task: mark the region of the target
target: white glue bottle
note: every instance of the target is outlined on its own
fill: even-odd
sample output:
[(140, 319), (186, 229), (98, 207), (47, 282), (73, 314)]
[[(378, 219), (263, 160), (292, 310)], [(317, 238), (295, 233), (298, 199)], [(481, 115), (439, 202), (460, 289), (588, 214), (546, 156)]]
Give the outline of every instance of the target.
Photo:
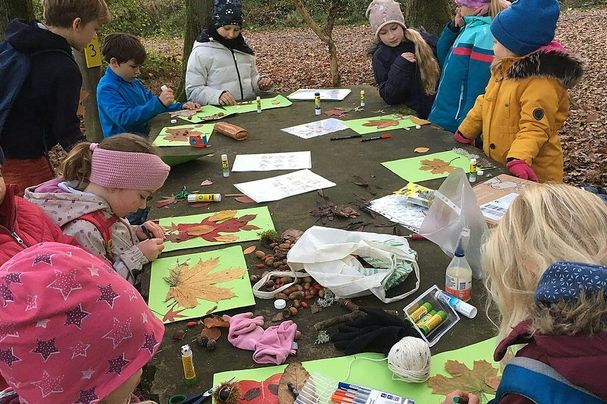
[(445, 291), (449, 294), (465, 302), (469, 301), (471, 298), (472, 286), (472, 271), (466, 259), (463, 244), (463, 237), (460, 236), (453, 258), (446, 270), (446, 280)]

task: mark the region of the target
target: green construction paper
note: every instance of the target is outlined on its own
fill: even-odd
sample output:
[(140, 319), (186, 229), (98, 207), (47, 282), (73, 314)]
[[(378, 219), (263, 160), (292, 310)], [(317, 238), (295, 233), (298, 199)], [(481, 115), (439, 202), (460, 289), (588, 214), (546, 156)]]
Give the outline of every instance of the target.
[(180, 141), (169, 141), (164, 138), (169, 135), (168, 129), (186, 129), (196, 131), (201, 133), (201, 135), (206, 135), (209, 141), (213, 131), (214, 124), (189, 124), (187, 125), (181, 125), (168, 127), (164, 127), (160, 132), (156, 138), (153, 143), (156, 146), (188, 146), (189, 144), (188, 140)]
[[(162, 320), (164, 316), (172, 307), (174, 311), (184, 310), (178, 313), (184, 317), (179, 317), (174, 320), (179, 321), (205, 316), (209, 310), (216, 306), (214, 313), (240, 307), (253, 306), (255, 302), (248, 273), (247, 271), (241, 278), (218, 284), (221, 288), (229, 288), (235, 293), (235, 297), (217, 302), (208, 301), (199, 299), (196, 307), (187, 310), (178, 305), (173, 306), (175, 300), (164, 301), (170, 286), (163, 278), (169, 276), (170, 270), (186, 260), (191, 266), (196, 265), (200, 259), (204, 261), (214, 258), (219, 258), (219, 263), (210, 275), (222, 269), (237, 268), (247, 269), (241, 246), (233, 246), (227, 248), (206, 252), (158, 259), (152, 263), (151, 270), (148, 305), (155, 315)], [(163, 321), (169, 323), (174, 321)]]
[[(433, 394), (427, 383), (410, 383), (392, 379), (393, 374), (389, 369), (383, 355), (367, 353), (356, 355), (303, 362), (304, 367), (312, 374), (318, 374), (337, 382), (342, 381), (380, 390), (413, 399), (417, 403), (441, 403), (445, 396)], [(444, 367), (446, 360), (457, 360), (472, 369), (474, 360), (485, 360), (497, 369), (500, 365), (493, 361), (493, 352), (496, 343), (495, 339), (490, 339), (455, 350), (433, 355), (430, 374), (434, 376), (439, 374), (449, 376)], [(214, 386), (233, 377), (237, 380), (247, 380), (262, 381), (275, 374), (282, 372), (286, 366), (276, 366), (216, 373), (213, 379)], [(350, 369), (350, 376), (346, 378)], [(367, 358), (371, 360), (365, 360), (360, 358)]]
[[(343, 121), (343, 123), (353, 130), (357, 133), (362, 135), (372, 133), (387, 131), (391, 130), (411, 128), (416, 126), (416, 125), (409, 116), (405, 116), (398, 114), (387, 115)], [(376, 121), (380, 120), (394, 120), (398, 121), (397, 125), (387, 127), (379, 129), (376, 127), (363, 125), (371, 121)]]
[(445, 151), (421, 156), (391, 161), (380, 163), (385, 167), (396, 174), (400, 177), (410, 182), (417, 182), (446, 177), (451, 173), (447, 172), (434, 174), (430, 171), (424, 171), (420, 169), (422, 165), (421, 161), (439, 159), (448, 163), (452, 166), (461, 168), (468, 173), (470, 168), (470, 159), (453, 151)]
[(182, 119), (192, 123), (199, 123), (212, 120), (221, 119), (227, 116), (233, 114), (227, 112), (223, 109), (212, 105), (205, 105), (201, 107), (199, 112), (189, 117), (180, 116), (178, 117)]
[[(261, 98), (261, 108), (262, 110), (292, 106), (292, 102), (285, 97), (280, 95), (270, 98)], [(224, 110), (229, 114), (242, 113), (253, 112), (257, 111), (257, 103), (255, 99), (251, 101), (240, 102), (236, 105), (230, 106), (224, 106)]]
[[(172, 242), (166, 239), (163, 252), (168, 252), (176, 250), (225, 244), (256, 240), (260, 239), (259, 233), (268, 230), (275, 230), (268, 208), (264, 206), (265, 207), (261, 207), (237, 210), (235, 217), (238, 218), (247, 215), (257, 215), (254, 219), (248, 222), (248, 225), (253, 225), (259, 228), (254, 230), (240, 230), (237, 232), (220, 232), (220, 236), (235, 236), (235, 240), (209, 241), (199, 236), (180, 242)], [(174, 224), (199, 223), (204, 219), (213, 216), (219, 212), (212, 212), (204, 214), (176, 217), (159, 218), (159, 225), (165, 227), (165, 233), (171, 232), (166, 228)]]

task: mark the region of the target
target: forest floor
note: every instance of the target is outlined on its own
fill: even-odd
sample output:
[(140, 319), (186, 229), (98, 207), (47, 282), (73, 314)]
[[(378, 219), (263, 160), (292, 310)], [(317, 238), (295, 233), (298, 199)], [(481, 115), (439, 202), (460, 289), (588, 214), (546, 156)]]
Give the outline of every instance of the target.
[[(580, 83), (570, 91), (571, 114), (560, 134), (565, 156), (566, 183), (607, 185), (607, 62), (607, 49), (604, 45), (607, 41), (607, 8), (563, 11), (558, 26), (557, 39), (584, 61), (584, 75)], [(288, 92), (301, 88), (330, 86), (328, 53), (316, 36), (308, 28), (292, 28), (268, 31), (245, 31), (247, 41), (256, 53), (259, 72), (273, 78), (277, 91)], [(338, 50), (342, 86), (351, 86), (359, 84), (375, 84), (368, 52), (371, 42), (370, 33), (366, 25), (336, 27), (333, 34)], [(161, 84), (167, 83), (177, 88), (183, 43), (181, 38), (173, 39), (145, 39), (144, 44), (151, 54), (149, 68), (141, 77), (153, 88), (159, 88)], [(155, 69), (152, 64), (162, 64), (162, 59), (170, 61), (169, 66), (162, 69)]]

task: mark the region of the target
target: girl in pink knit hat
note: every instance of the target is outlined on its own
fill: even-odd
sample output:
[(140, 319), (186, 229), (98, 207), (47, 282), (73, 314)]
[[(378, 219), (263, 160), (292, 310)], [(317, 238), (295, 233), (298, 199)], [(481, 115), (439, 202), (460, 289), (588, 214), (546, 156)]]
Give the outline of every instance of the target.
[(367, 9), (366, 14), (375, 38), (378, 42), (371, 51), (374, 75), (379, 88), (380, 95), (385, 102), (391, 105), (396, 104), (404, 104), (415, 111), (420, 118), (427, 118), (431, 108), (439, 79), (439, 67), (433, 49), (436, 45), (436, 38), (429, 34), (419, 32), (406, 26), (399, 2), (392, 0), (373, 0)]
[(74, 237), (85, 250), (108, 259), (119, 274), (133, 284), (137, 283), (137, 276), (145, 264), (156, 259), (164, 247), (164, 233), (161, 227), (149, 220), (140, 226), (131, 226), (125, 216), (146, 206), (147, 198), (161, 187), (169, 174), (170, 167), (163, 163), (150, 142), (144, 138), (133, 134), (123, 134), (105, 138), (100, 144), (84, 142), (74, 147), (65, 160), (62, 168), (63, 178), (53, 180), (26, 190), (26, 199), (39, 205), (68, 234)]
[(143, 366), (151, 360), (163, 339), (164, 326), (149, 309), (137, 291), (113, 271), (106, 261), (77, 247), (56, 243), (41, 243), (18, 254), (0, 268), (0, 307), (0, 373), (11, 387), (1, 393), (5, 397), (0, 402), (17, 403), (129, 403), (141, 376)]

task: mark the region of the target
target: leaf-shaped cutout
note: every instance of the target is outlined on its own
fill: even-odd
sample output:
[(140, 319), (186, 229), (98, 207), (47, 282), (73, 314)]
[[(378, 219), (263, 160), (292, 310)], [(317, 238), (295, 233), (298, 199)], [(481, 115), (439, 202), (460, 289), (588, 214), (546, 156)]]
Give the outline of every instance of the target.
[(217, 303), (219, 301), (233, 298), (235, 295), (231, 289), (218, 286), (218, 284), (241, 278), (247, 271), (241, 268), (228, 268), (217, 271), (215, 270), (219, 263), (219, 258), (212, 258), (208, 260), (200, 260), (194, 265), (190, 267), (186, 262), (171, 270), (171, 274), (167, 279), (171, 279), (171, 286), (165, 298), (165, 302), (174, 299), (179, 306), (186, 308), (192, 308), (197, 306), (199, 299)]
[(232, 218), (236, 216), (237, 211), (235, 210), (225, 210), (216, 213), (209, 217), (208, 220), (214, 222), (221, 222)]
[(471, 370), (465, 365), (460, 362), (454, 360), (450, 360), (445, 363), (445, 368), (452, 377), (440, 375), (431, 377), (428, 381), (429, 387), (433, 390), (433, 394), (439, 394), (446, 395), (455, 390), (461, 390), (473, 393), (480, 396), (486, 393), (491, 394), (495, 394), (495, 389), (489, 385), (486, 381), (493, 380), (497, 376), (498, 370), (486, 361), (483, 360), (475, 361)]
[(437, 174), (450, 173), (454, 171), (456, 167), (450, 165), (450, 163), (438, 158), (431, 159), (433, 160), (424, 159), (419, 162), (421, 163), (420, 170), (425, 171), (429, 171), (433, 174)]

